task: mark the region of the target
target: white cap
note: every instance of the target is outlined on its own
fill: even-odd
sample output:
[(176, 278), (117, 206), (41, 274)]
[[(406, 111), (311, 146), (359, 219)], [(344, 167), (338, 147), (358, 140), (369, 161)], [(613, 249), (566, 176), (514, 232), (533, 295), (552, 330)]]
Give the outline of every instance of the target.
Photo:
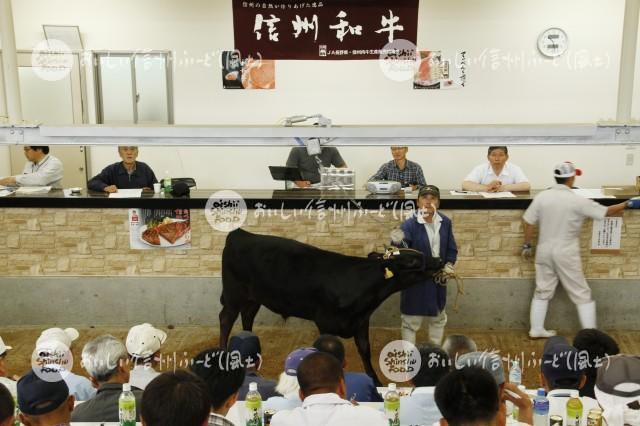
[(43, 331), (36, 342), (36, 347), (44, 345), (48, 345), (54, 342), (56, 343), (60, 343), (70, 349), (72, 342), (76, 340), (79, 336), (78, 331), (74, 328), (68, 328), (64, 329), (58, 328), (50, 328)]
[(554, 177), (561, 178), (567, 178), (575, 176), (581, 176), (583, 172), (579, 169), (577, 169), (573, 163), (567, 161), (556, 165), (554, 168)]
[(123, 392), (126, 392), (131, 391), (131, 384), (129, 383), (124, 383), (123, 386)]
[(257, 387), (257, 382), (251, 382), (249, 385), (249, 391), (257, 391), (258, 385)]
[(388, 386), (388, 391), (396, 391), (396, 383), (389, 383)]
[(7, 346), (4, 342), (2, 338), (0, 336), (0, 355), (4, 354), (6, 351), (12, 349), (12, 347), (11, 346)]
[(164, 331), (154, 328), (150, 323), (144, 323), (133, 327), (130, 329), (126, 339), (126, 349), (130, 355), (141, 358), (146, 358), (152, 355), (158, 351), (163, 343), (166, 341), (167, 335)]

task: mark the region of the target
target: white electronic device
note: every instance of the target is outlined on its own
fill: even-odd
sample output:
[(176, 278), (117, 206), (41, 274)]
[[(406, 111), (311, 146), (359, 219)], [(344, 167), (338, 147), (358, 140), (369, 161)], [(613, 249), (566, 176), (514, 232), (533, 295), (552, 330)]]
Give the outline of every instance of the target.
[(395, 194), (401, 190), (401, 183), (396, 181), (371, 181), (366, 183), (366, 190), (374, 194)]

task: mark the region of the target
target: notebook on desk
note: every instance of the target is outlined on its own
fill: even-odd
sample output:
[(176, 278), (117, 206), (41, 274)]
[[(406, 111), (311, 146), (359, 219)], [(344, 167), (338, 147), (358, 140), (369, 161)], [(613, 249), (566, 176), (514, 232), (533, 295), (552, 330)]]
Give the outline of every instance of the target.
[(304, 180), (301, 175), (300, 169), (296, 167), (274, 166), (269, 166), (269, 170), (271, 175), (274, 180), (281, 181), (300, 181)]

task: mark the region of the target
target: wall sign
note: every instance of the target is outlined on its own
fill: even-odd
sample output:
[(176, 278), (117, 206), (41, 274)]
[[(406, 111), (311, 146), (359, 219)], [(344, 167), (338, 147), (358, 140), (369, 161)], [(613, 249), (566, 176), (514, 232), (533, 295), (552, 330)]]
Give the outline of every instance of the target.
[(267, 59), (341, 60), (366, 59), (378, 59), (385, 45), (399, 39), (404, 39), (416, 44), (419, 0), (390, 0), (364, 1), (342, 0), (309, 1), (281, 0), (261, 1), (233, 0), (233, 14), (235, 49), (240, 51), (242, 57), (252, 56)]
[(592, 237), (592, 243), (591, 252), (594, 253), (614, 254), (620, 252), (621, 245), (622, 223), (622, 217), (605, 217), (603, 220), (593, 220)]

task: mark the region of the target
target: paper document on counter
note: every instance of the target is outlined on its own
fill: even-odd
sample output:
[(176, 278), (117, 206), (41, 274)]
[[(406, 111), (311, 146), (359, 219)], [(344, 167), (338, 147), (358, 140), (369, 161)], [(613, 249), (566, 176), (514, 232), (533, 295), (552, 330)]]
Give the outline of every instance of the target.
[(511, 192), (507, 191), (503, 192), (497, 192), (493, 193), (487, 192), (481, 192), (479, 193), (482, 197), (487, 198), (513, 198), (517, 197)]
[(142, 193), (142, 189), (118, 189), (118, 192), (112, 193), (109, 194), (109, 198), (140, 198)]
[(22, 194), (30, 194), (47, 193), (51, 190), (52, 186), (45, 186), (31, 187), (26, 186), (22, 187), (19, 187), (16, 192)]
[(4, 197), (12, 194), (16, 191), (8, 189), (7, 189), (0, 189), (0, 197)]
[(576, 188), (572, 188), (573, 192), (578, 195), (582, 197), (591, 199), (598, 198), (617, 198), (612, 195), (605, 195), (602, 189), (596, 189)]

